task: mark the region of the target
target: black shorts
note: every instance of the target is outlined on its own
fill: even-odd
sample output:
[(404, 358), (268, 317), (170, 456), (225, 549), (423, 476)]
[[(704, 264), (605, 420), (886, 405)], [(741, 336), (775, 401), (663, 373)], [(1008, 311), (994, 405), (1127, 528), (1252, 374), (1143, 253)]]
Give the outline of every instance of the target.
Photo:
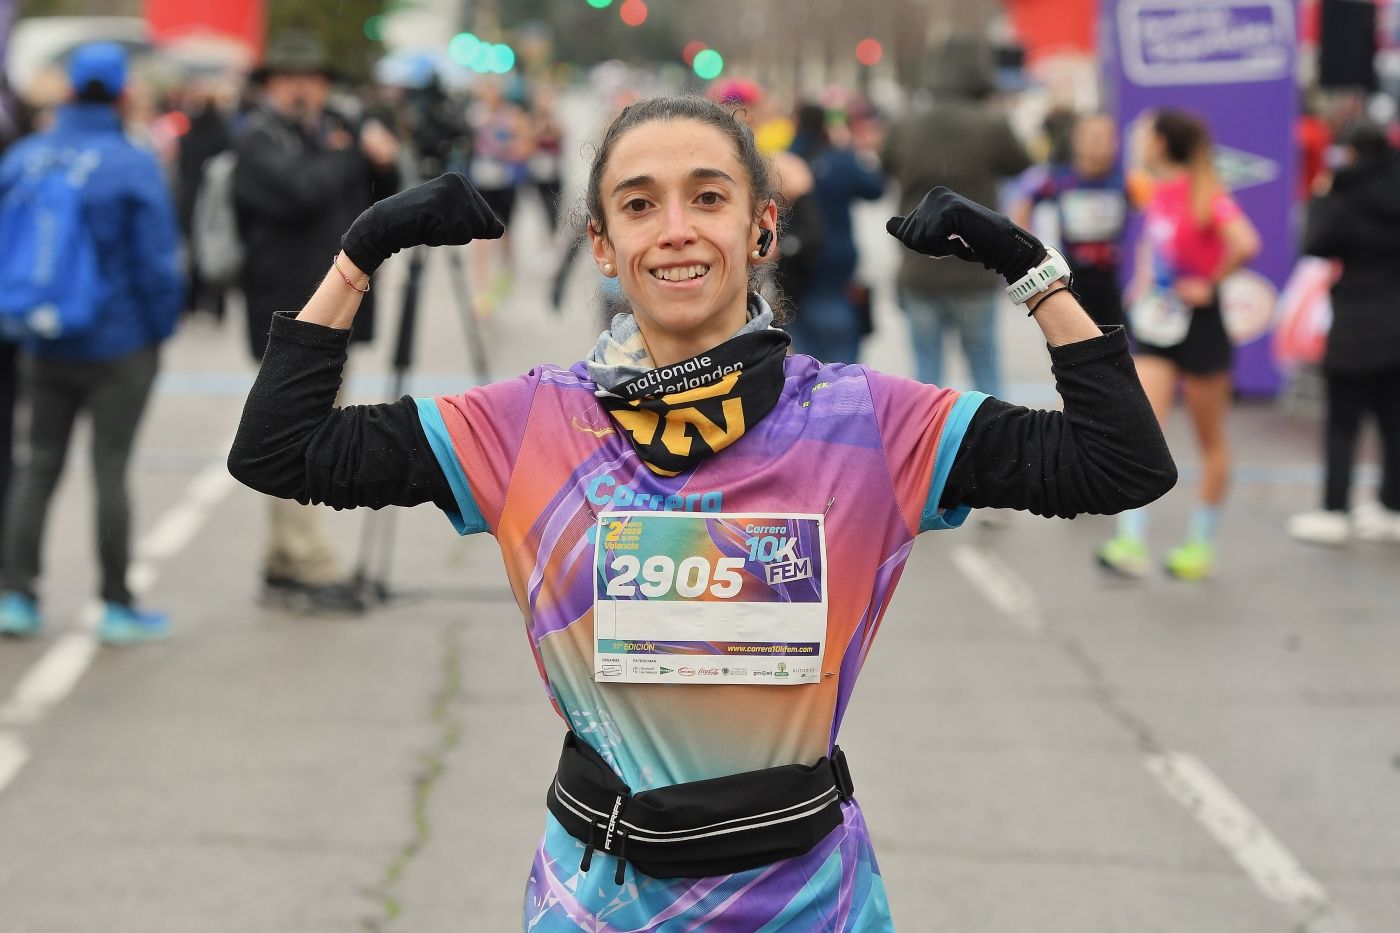
[(483, 199), (503, 224), (509, 227), (516, 199), (516, 188), (493, 189), (483, 188), (478, 190)]
[(1183, 373), (1199, 376), (1207, 376), (1229, 371), (1233, 364), (1233, 347), (1225, 329), (1218, 294), (1210, 305), (1194, 308), (1186, 337), (1179, 343), (1170, 347), (1160, 347), (1134, 340), (1137, 355), (1165, 358), (1175, 364)]

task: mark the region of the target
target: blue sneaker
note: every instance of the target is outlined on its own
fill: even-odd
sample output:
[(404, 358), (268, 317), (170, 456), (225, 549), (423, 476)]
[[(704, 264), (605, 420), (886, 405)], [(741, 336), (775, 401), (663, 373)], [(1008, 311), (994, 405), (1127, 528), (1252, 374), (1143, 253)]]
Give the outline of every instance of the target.
[(98, 640), (107, 645), (124, 646), (163, 639), (170, 634), (169, 618), (165, 613), (142, 610), (109, 602), (105, 606), (104, 615), (97, 633)]
[(37, 636), (42, 627), (42, 620), (35, 602), (31, 597), (15, 592), (6, 592), (0, 598), (0, 635), (22, 638)]

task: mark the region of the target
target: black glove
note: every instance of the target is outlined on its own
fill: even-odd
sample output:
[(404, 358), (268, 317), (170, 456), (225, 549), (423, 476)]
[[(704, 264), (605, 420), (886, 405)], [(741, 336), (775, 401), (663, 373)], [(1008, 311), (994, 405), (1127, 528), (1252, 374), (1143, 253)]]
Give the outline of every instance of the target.
[(1046, 249), (1037, 239), (1002, 215), (967, 199), (945, 187), (939, 185), (926, 194), (910, 215), (890, 217), (886, 230), (912, 250), (934, 258), (952, 256), (979, 263), (1003, 276), (1010, 286), (1047, 257)]
[(379, 201), (360, 214), (343, 237), (340, 245), (350, 260), (365, 273), (372, 273), (390, 256), (401, 249), (419, 245), (465, 244), (474, 239), (494, 239), (502, 236), (505, 228), (478, 192), (459, 173), (448, 173)]

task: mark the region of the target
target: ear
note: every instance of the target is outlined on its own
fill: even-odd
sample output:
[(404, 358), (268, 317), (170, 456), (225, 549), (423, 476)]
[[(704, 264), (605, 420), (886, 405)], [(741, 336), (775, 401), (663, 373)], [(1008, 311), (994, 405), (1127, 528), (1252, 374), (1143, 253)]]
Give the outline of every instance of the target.
[(591, 244), (591, 251), (596, 264), (601, 267), (605, 263), (612, 263), (616, 270), (616, 260), (615, 251), (609, 239), (598, 228), (594, 221), (590, 219), (587, 225), (587, 229)]
[(776, 201), (770, 199), (756, 216), (751, 233), (751, 249), (758, 249), (761, 231), (768, 230), (771, 238), (770, 248), (768, 252), (770, 256), (772, 252), (771, 247), (777, 245), (777, 233), (778, 217)]

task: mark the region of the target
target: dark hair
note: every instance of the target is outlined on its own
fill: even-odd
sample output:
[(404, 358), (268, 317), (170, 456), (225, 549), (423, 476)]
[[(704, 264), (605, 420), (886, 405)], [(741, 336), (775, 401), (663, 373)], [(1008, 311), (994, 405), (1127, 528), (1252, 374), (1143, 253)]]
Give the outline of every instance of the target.
[(1383, 128), (1368, 121), (1362, 121), (1349, 128), (1342, 136), (1342, 143), (1356, 151), (1358, 165), (1369, 165), (1386, 162), (1392, 157), (1393, 152)]
[(1080, 118), (1070, 107), (1058, 106), (1051, 109), (1045, 116), (1042, 122), (1042, 130), (1047, 141), (1049, 150), (1047, 160), (1051, 164), (1067, 164), (1073, 160), (1073, 152), (1072, 139), (1074, 130)]
[(1215, 171), (1212, 156), (1213, 145), (1208, 127), (1201, 119), (1185, 111), (1168, 108), (1155, 112), (1151, 125), (1152, 129), (1163, 141), (1169, 161), (1187, 168), (1190, 180), (1190, 197), (1192, 212), (1198, 224), (1204, 225), (1209, 222), (1216, 195), (1224, 189)]
[(101, 81), (91, 80), (75, 92), (75, 100), (82, 103), (114, 104), (120, 95), (113, 92)]
[(749, 177), (753, 209), (778, 198), (769, 164), (757, 146), (752, 130), (729, 110), (700, 96), (676, 96), (645, 99), (625, 107), (608, 127), (592, 161), (586, 197), (588, 220), (599, 233), (607, 233), (601, 193), (602, 178), (617, 140), (634, 128), (651, 122), (689, 120), (716, 128), (726, 135), (734, 145), (740, 162)]
[(1179, 165), (1188, 166), (1200, 155), (1203, 149), (1208, 152), (1211, 145), (1210, 133), (1204, 122), (1186, 111), (1174, 109), (1161, 109), (1154, 114), (1152, 128), (1164, 141), (1168, 158)]
[[(726, 108), (699, 96), (688, 95), (648, 98), (627, 106), (609, 125), (594, 155), (590, 169), (586, 197), (587, 223), (602, 236), (607, 232), (601, 189), (604, 172), (617, 141), (630, 130), (648, 123), (689, 120), (718, 129), (733, 143), (740, 163), (748, 176), (751, 192), (751, 208), (756, 212), (771, 200), (782, 205), (769, 163), (757, 146), (752, 129)], [(759, 292), (772, 307), (777, 317), (782, 318), (782, 299), (773, 286), (766, 267), (750, 268), (750, 290)]]

